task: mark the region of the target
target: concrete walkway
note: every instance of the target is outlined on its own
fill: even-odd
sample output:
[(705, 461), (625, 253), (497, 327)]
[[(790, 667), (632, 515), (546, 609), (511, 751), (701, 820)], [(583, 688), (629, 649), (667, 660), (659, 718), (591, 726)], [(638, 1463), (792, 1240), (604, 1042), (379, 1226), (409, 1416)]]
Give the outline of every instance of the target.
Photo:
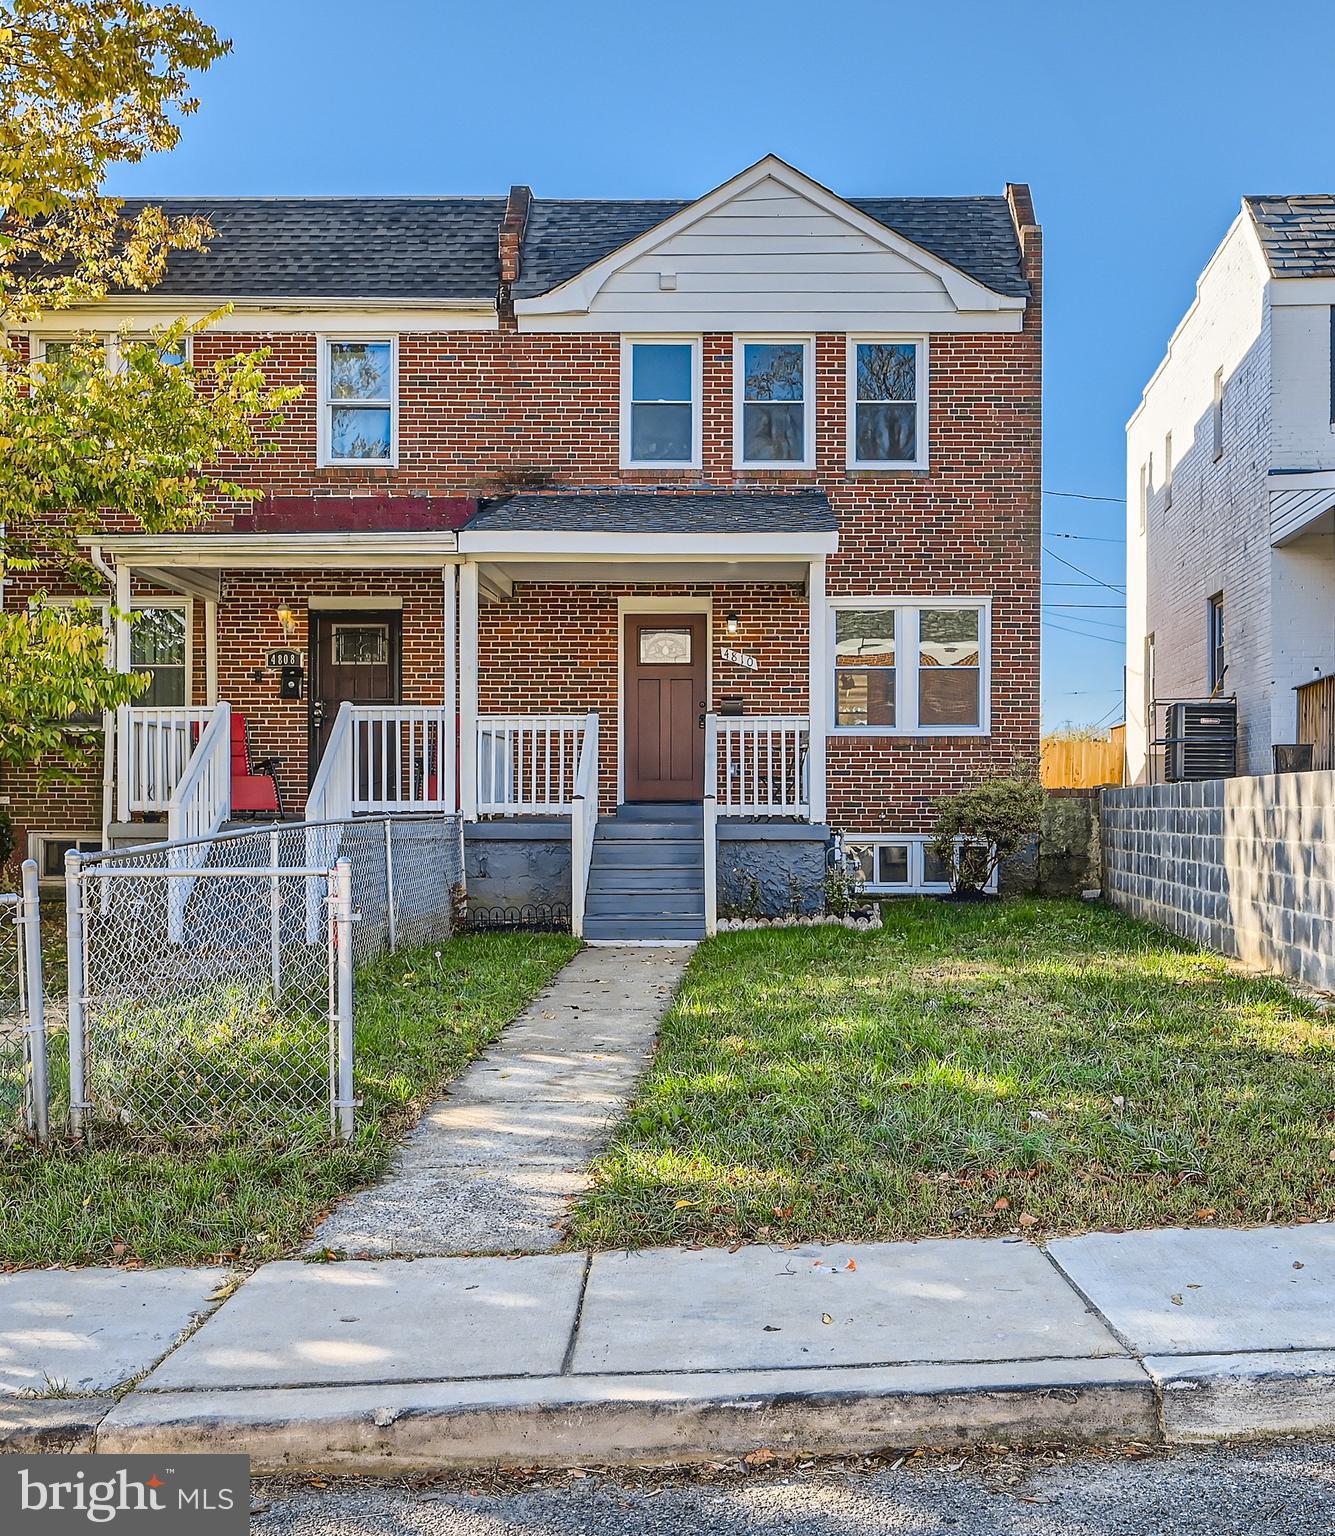
[[(1178, 1443), (1249, 1434), (1335, 1432), (1335, 1225), (1244, 1231), (1170, 1230), (1056, 1240), (1045, 1247), (1007, 1239), (618, 1253), (269, 1264), (250, 1276), (186, 1339), (155, 1364), (181, 1314), (162, 1311), (153, 1285), (177, 1296), (176, 1272), (44, 1272), (0, 1277), (0, 1358), (11, 1367), (0, 1388), (0, 1447), (53, 1443), (112, 1452), (248, 1451), (258, 1470), (331, 1468), (385, 1472), (497, 1461), (535, 1465), (717, 1458), (763, 1449), (852, 1454), (923, 1444), (1127, 1441)], [(63, 1379), (83, 1382), (98, 1398), (34, 1401), (20, 1395), (24, 1383)], [(72, 1375), (70, 1333), (93, 1342), (109, 1327), (105, 1362), (90, 1358)], [(43, 1300), (79, 1282), (75, 1313), (50, 1330)], [(215, 1275), (177, 1297), (193, 1316)]]
[(605, 1142), (650, 1054), (660, 1020), (676, 992), (693, 946), (649, 948), (610, 946), (584, 949), (570, 961), (523, 1015), (505, 1029), (494, 1046), (463, 1073), (405, 1140), (394, 1174), (378, 1185), (349, 1197), (319, 1226), (309, 1251), (331, 1250), (354, 1256), (413, 1256), (550, 1250), (557, 1245), (568, 1201), (588, 1185), (584, 1167)]

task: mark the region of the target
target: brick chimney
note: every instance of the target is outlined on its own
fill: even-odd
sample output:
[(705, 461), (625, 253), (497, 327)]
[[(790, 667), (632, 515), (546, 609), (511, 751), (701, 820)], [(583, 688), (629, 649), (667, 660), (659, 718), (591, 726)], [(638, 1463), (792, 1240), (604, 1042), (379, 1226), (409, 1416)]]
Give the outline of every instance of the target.
[(515, 329), (517, 324), (514, 313), (512, 287), (520, 276), (522, 245), (532, 199), (532, 191), (528, 186), (518, 185), (511, 187), (498, 233), (498, 249), (500, 278), (497, 299), (498, 318), (502, 329)]

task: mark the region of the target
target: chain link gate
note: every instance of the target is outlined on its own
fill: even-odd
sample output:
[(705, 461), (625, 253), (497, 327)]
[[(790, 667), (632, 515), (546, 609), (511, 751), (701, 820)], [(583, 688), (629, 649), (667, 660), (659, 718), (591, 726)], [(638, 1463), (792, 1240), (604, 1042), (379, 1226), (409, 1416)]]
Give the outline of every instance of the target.
[(24, 1135), (41, 1142), (48, 1141), (50, 1095), (40, 921), (38, 868), (32, 859), (22, 864), (20, 892), (0, 894), (0, 1143)]
[(353, 967), (396, 945), (401, 932), (416, 942), (449, 934), (454, 888), (463, 871), (458, 818), (371, 818), (328, 824), (292, 823), (226, 833), (192, 844), (167, 844), (67, 859), (71, 1125), (76, 1136), (96, 1120), (142, 1134), (166, 1135), (352, 1135), (354, 1120)]

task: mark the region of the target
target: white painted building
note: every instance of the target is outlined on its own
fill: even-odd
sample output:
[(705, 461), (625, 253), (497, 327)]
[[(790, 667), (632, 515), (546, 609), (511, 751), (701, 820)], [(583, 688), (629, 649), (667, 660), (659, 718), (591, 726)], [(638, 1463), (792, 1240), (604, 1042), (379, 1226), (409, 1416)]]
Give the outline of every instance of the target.
[(1335, 767), (1335, 195), (1249, 197), (1198, 281), (1196, 296), (1127, 426), (1127, 751), (1130, 782), (1162, 777), (1162, 752), (1150, 744), (1165, 733), (1164, 710), (1152, 718), (1151, 700), (1236, 694), (1239, 712), (1239, 772), (1271, 772), (1273, 744), (1311, 740), (1317, 766)]

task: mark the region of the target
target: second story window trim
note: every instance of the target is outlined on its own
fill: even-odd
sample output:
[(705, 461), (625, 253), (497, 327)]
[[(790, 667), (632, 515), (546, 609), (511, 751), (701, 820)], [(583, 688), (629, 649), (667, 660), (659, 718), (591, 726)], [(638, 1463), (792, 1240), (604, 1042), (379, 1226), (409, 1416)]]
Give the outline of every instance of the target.
[(847, 466), (850, 472), (924, 470), (929, 467), (928, 426), (928, 348), (925, 336), (853, 334), (847, 341)]
[(747, 334), (734, 336), (733, 368), (734, 388), (734, 467), (738, 469), (772, 471), (813, 469), (815, 465), (815, 349), (813, 337)]
[[(638, 335), (622, 337), (621, 350), (620, 426), (620, 464), (626, 469), (700, 469), (702, 462), (702, 347), (700, 336)], [(678, 449), (684, 438), (688, 450), (683, 457)]]
[(323, 334), (318, 337), (318, 464), (322, 467), (398, 467), (399, 419), (398, 336), (378, 334)]

